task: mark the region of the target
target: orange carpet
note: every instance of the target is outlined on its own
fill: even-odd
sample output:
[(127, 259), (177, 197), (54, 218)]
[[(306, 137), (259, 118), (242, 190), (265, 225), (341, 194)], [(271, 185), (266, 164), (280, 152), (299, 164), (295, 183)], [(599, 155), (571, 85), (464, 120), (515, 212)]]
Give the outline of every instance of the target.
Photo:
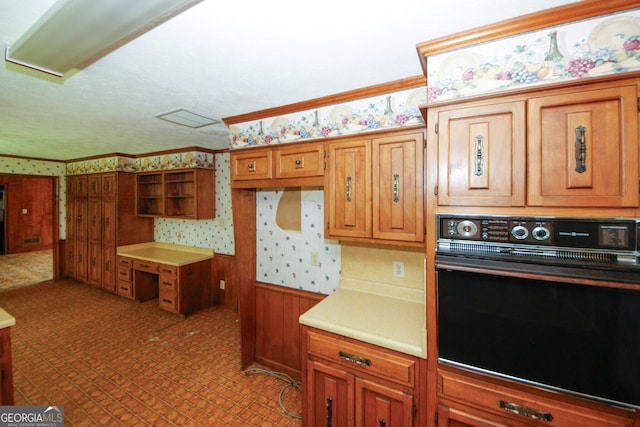
[(17, 319), (12, 331), (15, 405), (51, 405), (64, 406), (66, 426), (299, 426), (300, 420), (291, 415), (299, 415), (301, 411), (301, 392), (278, 377), (262, 373), (248, 375), (240, 370), (240, 340), (237, 313), (225, 307), (210, 307), (185, 318), (159, 309), (155, 300), (142, 303), (128, 300), (71, 280), (64, 280), (0, 292), (0, 306)]

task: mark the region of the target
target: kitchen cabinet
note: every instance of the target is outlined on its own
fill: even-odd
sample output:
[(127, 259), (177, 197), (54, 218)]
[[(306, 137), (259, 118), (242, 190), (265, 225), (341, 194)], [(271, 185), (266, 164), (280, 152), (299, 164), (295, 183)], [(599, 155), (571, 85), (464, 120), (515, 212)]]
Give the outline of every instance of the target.
[[(117, 244), (131, 244), (153, 240), (153, 219), (135, 217), (133, 198), (135, 190), (135, 175), (129, 173), (110, 172), (98, 174), (68, 176), (67, 187), (71, 192), (67, 194), (67, 243), (65, 247), (67, 259), (67, 276), (116, 294), (116, 271), (115, 264)], [(72, 258), (76, 261), (71, 263)]]
[(11, 332), (11, 327), (0, 328), (0, 406), (5, 406), (14, 405), (13, 375), (12, 366)]
[(433, 190), (439, 206), (537, 206), (614, 208), (639, 206), (638, 185), (638, 79), (625, 79), (617, 81), (575, 84), (569, 88), (540, 89), (519, 95), (505, 95), (479, 101), (456, 102), (428, 108), (427, 120), (438, 143), (438, 184)]
[(413, 130), (384, 133), (370, 138), (358, 137), (332, 141), (327, 144), (329, 166), (325, 184), (325, 210), (327, 218), (325, 234), (327, 238), (372, 241), (398, 242), (423, 244), (424, 240), (424, 132)]
[(325, 157), (324, 144), (320, 142), (305, 142), (299, 143), (283, 144), (271, 147), (264, 147), (235, 150), (231, 152), (231, 171), (232, 187), (237, 188), (263, 188), (289, 186), (322, 186), (325, 167)]
[(415, 400), (416, 374), (417, 358), (405, 354), (309, 327), (303, 327), (304, 347), (303, 356), (306, 360), (306, 377), (303, 383), (303, 426), (412, 426), (415, 422), (417, 408)]
[(438, 180), (437, 199), (439, 205), (466, 206), (524, 206), (525, 202), (525, 105), (523, 101), (503, 103), (489, 103), (482, 105), (465, 105), (442, 108), (431, 113), (437, 122), (438, 148)]
[(528, 99), (528, 204), (539, 206), (617, 207), (638, 207), (638, 87), (635, 82), (627, 81), (603, 86), (586, 86), (577, 90), (552, 92)]
[(137, 174), (136, 211), (138, 216), (165, 217), (196, 219), (209, 219), (215, 217), (215, 201), (214, 196), (215, 190), (214, 171), (210, 169), (198, 169), (194, 168), (178, 170), (141, 173)]
[(506, 381), (501, 381), (485, 375), (471, 374), (459, 369), (439, 367), (437, 391), (439, 400), (438, 411), (438, 427), (457, 426), (533, 426), (542, 424), (572, 427), (600, 427), (605, 426), (630, 427), (634, 425), (634, 412), (569, 397), (560, 399), (557, 393), (545, 392), (535, 388), (520, 385), (516, 386)]

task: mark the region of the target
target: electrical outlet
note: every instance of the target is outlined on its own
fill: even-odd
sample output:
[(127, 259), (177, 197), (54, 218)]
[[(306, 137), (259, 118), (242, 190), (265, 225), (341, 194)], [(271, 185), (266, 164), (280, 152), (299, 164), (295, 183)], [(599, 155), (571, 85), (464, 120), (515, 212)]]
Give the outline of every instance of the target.
[(225, 280), (220, 280), (219, 284), (220, 288), (220, 290), (225, 290), (226, 285)]
[(404, 262), (396, 261), (394, 261), (393, 266), (393, 273), (394, 277), (404, 278), (405, 276), (405, 267)]
[(310, 264), (313, 266), (320, 266), (319, 254), (316, 252), (311, 252), (310, 257)]

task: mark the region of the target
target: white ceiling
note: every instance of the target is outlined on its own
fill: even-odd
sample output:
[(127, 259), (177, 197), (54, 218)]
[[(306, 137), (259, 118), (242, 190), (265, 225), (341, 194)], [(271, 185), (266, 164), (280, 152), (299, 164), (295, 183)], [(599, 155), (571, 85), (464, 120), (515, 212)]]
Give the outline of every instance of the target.
[[(415, 46), (420, 42), (539, 10), (573, 2), (569, 0), (444, 0), (440, 1), (418, 0), (378, 2), (367, 0), (326, 0), (321, 2), (245, 0), (206, 0), (111, 53), (84, 69), (60, 79), (2, 61), (0, 68), (0, 154), (60, 160), (67, 160), (117, 152), (133, 154), (196, 146), (214, 149), (229, 148), (228, 132), (224, 124), (193, 129), (157, 119), (156, 115), (181, 108), (218, 119), (307, 100), (422, 74)], [(0, 0), (0, 50), (15, 42), (56, 0)]]

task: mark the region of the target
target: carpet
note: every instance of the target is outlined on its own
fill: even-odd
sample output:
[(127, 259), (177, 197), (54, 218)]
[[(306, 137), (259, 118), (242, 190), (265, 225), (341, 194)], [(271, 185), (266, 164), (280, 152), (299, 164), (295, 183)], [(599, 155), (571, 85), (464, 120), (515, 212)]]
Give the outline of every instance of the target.
[(16, 254), (0, 255), (0, 292), (4, 290), (26, 286), (46, 281), (53, 280), (53, 250), (45, 250)]

